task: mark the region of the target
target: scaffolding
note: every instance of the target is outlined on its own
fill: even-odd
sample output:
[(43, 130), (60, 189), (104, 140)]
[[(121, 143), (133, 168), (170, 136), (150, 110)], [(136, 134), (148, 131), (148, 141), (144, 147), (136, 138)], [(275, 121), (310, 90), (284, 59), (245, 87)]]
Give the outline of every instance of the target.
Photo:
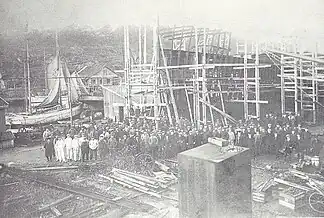
[(282, 114), (293, 113), (302, 117), (307, 122), (314, 124), (316, 123), (319, 117), (320, 108), (324, 106), (319, 99), (324, 96), (324, 60), (323, 55), (318, 54), (317, 47), (311, 51), (302, 51), (295, 38), (291, 43), (283, 42), (280, 49), (267, 48), (266, 51), (269, 56), (280, 69), (280, 74), (281, 84), (280, 88), (281, 92), (281, 110)]
[[(253, 45), (253, 51), (248, 52), (248, 44), (244, 42), (243, 51), (239, 49), (237, 53), (243, 54), (244, 59), (237, 57), (230, 57), (231, 33), (218, 29), (199, 28), (192, 26), (186, 26), (167, 28), (160, 28), (157, 24), (153, 29), (153, 54), (151, 62), (147, 63), (146, 27), (139, 27), (138, 35), (139, 44), (137, 63), (131, 60), (129, 44), (129, 35), (128, 26), (124, 26), (124, 36), (125, 78), (124, 83), (126, 91), (126, 112), (129, 117), (133, 116), (134, 105), (132, 99), (139, 99), (140, 104), (135, 105), (142, 111), (148, 111), (144, 117), (155, 120), (157, 129), (161, 118), (167, 115), (170, 125), (178, 124), (183, 113), (183, 107), (179, 108), (179, 101), (177, 97), (181, 92), (185, 94), (186, 108), (190, 118), (199, 129), (202, 125), (215, 124), (217, 116), (225, 126), (236, 121), (233, 117), (226, 112), (226, 102), (243, 103), (244, 107), (244, 119), (260, 117), (260, 105), (268, 102), (260, 99), (260, 69), (270, 67), (270, 65), (260, 64), (258, 45)], [(250, 110), (252, 104), (256, 109)], [(254, 59), (249, 57), (255, 55)]]

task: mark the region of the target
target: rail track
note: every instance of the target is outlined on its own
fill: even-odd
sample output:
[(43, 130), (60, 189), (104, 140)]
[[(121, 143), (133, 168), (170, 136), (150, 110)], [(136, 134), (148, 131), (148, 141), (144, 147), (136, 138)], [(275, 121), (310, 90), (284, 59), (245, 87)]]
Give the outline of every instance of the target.
[(43, 173), (26, 171), (18, 168), (3, 166), (0, 172), (1, 177), (0, 192), (0, 217), (91, 217), (121, 217), (131, 211), (135, 211), (147, 213), (154, 211), (154, 207), (144, 203), (141, 203), (135, 200), (140, 194), (136, 193), (132, 193), (115, 189), (112, 184), (107, 183), (91, 177), (77, 180), (68, 183), (56, 176), (51, 175), (47, 175)]

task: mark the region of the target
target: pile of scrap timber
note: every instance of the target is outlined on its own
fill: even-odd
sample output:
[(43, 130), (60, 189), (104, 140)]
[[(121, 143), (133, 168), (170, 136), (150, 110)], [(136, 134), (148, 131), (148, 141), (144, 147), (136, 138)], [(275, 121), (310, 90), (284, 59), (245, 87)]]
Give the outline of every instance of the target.
[(253, 190), (252, 196), (252, 200), (258, 202), (264, 203), (270, 201), (272, 197), (272, 191), (273, 187), (277, 184), (274, 181), (274, 179), (271, 179), (265, 182), (260, 183), (254, 191)]
[(156, 176), (152, 177), (146, 176), (139, 174), (119, 169), (113, 168), (109, 176), (102, 175), (98, 175), (102, 178), (110, 180), (113, 183), (115, 183), (124, 187), (144, 193), (158, 198), (163, 198), (162, 193), (168, 190), (172, 190), (171, 186), (177, 182), (177, 179), (172, 173), (168, 174), (162, 171), (158, 172), (152, 172)]
[[(306, 205), (307, 200), (310, 194), (316, 192), (320, 189), (320, 194), (324, 194), (324, 177), (320, 175), (307, 173), (293, 169), (289, 169), (289, 171), (284, 173), (277, 177), (271, 179), (263, 183), (260, 183), (257, 187), (253, 192), (252, 197), (253, 201), (264, 203), (270, 200), (278, 200), (279, 204), (290, 209), (295, 210), (301, 208)], [(276, 196), (275, 192), (278, 192), (277, 196)]]
[(289, 188), (284, 190), (279, 193), (279, 204), (283, 206), (287, 207), (293, 210), (300, 208), (306, 205), (306, 192), (302, 190), (292, 187)]

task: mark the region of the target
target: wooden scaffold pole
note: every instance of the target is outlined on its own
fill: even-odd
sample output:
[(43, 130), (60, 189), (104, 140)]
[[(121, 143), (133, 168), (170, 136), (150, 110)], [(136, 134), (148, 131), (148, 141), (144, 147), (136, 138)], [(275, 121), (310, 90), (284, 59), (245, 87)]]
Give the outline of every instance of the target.
[[(296, 115), (298, 112), (298, 68), (297, 70), (298, 59), (296, 58), (294, 58), (294, 111)], [(297, 44), (295, 40), (294, 43), (294, 53), (297, 54)]]
[[(313, 112), (312, 110), (313, 114), (312, 113), (313, 117), (313, 124), (316, 124), (317, 115), (316, 106), (316, 101), (317, 103), (316, 99), (317, 95), (316, 91), (317, 89), (316, 72), (316, 66), (315, 62), (312, 62), (312, 106)], [(312, 54), (312, 58), (315, 58), (315, 53), (317, 52), (313, 52)]]
[(131, 78), (129, 76), (130, 72), (130, 65), (129, 46), (129, 34), (128, 25), (125, 25), (124, 28), (124, 60), (125, 68), (124, 72), (126, 91), (126, 112), (128, 117), (129, 117), (131, 116), (130, 112), (131, 108), (131, 93), (130, 80)]
[(153, 85), (154, 105), (154, 118), (157, 130), (159, 127), (159, 110), (158, 105), (159, 107), (158, 84), (159, 77), (158, 73), (157, 68), (159, 64), (159, 51), (158, 26), (159, 24), (158, 17), (157, 15), (156, 22), (156, 23), (153, 28), (153, 79), (154, 87)]
[(247, 64), (247, 42), (245, 39), (244, 46), (244, 91), (243, 89), (244, 97), (244, 119), (247, 120), (248, 118), (248, 85)]
[[(286, 112), (285, 94), (285, 85), (284, 68), (284, 56), (282, 53), (280, 56), (280, 77), (281, 75), (280, 79), (281, 87), (280, 85), (281, 95), (281, 112), (283, 116)], [(284, 49), (284, 45), (282, 43), (282, 48), (280, 49)]]
[[(202, 73), (202, 97), (204, 101), (207, 101), (207, 94), (206, 77), (206, 70), (203, 66)], [(206, 28), (204, 28), (203, 33), (203, 50), (202, 48), (203, 53), (202, 60), (202, 64), (205, 65), (206, 63)], [(205, 126), (207, 123), (207, 108), (205, 104), (202, 104), (203, 116), (203, 122)]]
[[(165, 71), (167, 79), (169, 91), (172, 105), (176, 120), (176, 121), (178, 124), (180, 120), (179, 119), (178, 111), (174, 95), (174, 93), (172, 88), (172, 84), (171, 77), (170, 73), (168, 69), (165, 70), (167, 71)], [(164, 65), (167, 66), (167, 61), (165, 56), (164, 53), (162, 41), (160, 35), (159, 37), (159, 43), (162, 56)], [(171, 123), (170, 123), (171, 125), (173, 124)]]
[(255, 86), (256, 104), (256, 117), (259, 118), (260, 118), (260, 102), (259, 104), (260, 98), (260, 83), (259, 66), (259, 45), (260, 44), (256, 43), (255, 48), (255, 66)]
[(194, 93), (193, 91), (194, 97), (194, 112), (195, 116), (194, 116), (196, 123), (197, 128), (199, 129), (200, 125), (200, 110), (199, 91), (199, 72), (198, 68), (199, 64), (199, 60), (198, 43), (199, 40), (198, 35), (197, 29), (195, 26), (195, 58), (196, 64), (194, 76)]

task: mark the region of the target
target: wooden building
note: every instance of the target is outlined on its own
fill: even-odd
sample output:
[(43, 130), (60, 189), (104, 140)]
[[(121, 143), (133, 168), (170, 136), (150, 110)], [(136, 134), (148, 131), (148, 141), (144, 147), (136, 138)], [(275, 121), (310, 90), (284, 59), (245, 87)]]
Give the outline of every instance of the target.
[(6, 121), (5, 116), (6, 110), (10, 104), (1, 97), (0, 98), (0, 149), (11, 148), (9, 147), (14, 147), (14, 136), (11, 132), (7, 132), (6, 129)]
[(83, 82), (88, 89), (89, 89), (90, 93), (93, 93), (99, 90), (102, 85), (117, 85), (119, 84), (121, 79), (120, 75), (116, 73), (112, 70), (105, 64), (97, 63), (94, 64), (89, 66), (84, 67), (81, 71), (78, 72), (78, 76), (81, 77)]
[[(121, 121), (123, 120), (126, 113), (125, 108), (126, 100), (125, 95), (126, 97), (126, 89), (124, 85), (118, 85), (114, 86), (102, 86), (104, 102), (104, 117), (107, 118), (112, 119), (116, 121)], [(134, 112), (135, 114), (135, 110), (140, 110), (141, 106), (145, 103), (149, 103), (153, 104), (153, 99), (152, 95), (147, 95), (147, 93), (151, 91), (150, 90), (147, 90), (143, 91), (139, 90), (134, 92), (143, 93), (140, 95), (138, 95), (131, 98), (132, 103)]]

